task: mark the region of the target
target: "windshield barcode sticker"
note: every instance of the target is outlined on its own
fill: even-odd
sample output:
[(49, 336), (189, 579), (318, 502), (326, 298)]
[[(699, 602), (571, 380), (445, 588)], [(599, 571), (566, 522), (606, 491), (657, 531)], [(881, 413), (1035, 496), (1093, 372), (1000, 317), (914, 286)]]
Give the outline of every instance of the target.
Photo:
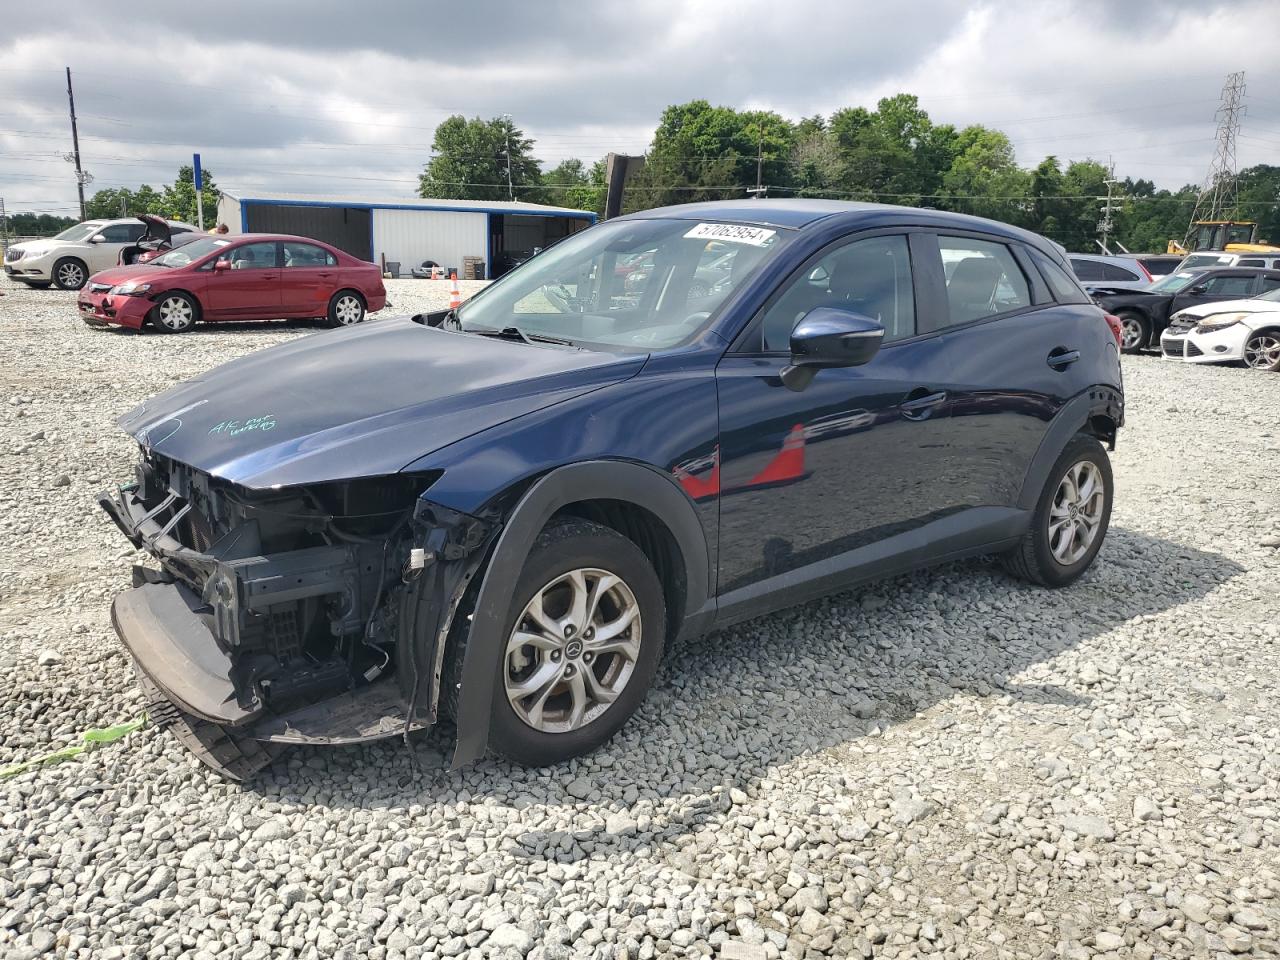
[(726, 242), (747, 244), (755, 246), (764, 246), (777, 234), (774, 230), (738, 224), (710, 223), (700, 223), (686, 233), (684, 238), (711, 240)]

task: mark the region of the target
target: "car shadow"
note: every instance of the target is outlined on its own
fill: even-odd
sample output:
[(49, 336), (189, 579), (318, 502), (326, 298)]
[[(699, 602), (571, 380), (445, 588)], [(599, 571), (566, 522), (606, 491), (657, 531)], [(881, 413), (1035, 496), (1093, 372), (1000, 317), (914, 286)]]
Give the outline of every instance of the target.
[[(1083, 684), (1021, 682), (1017, 675), (1126, 622), (1198, 600), (1245, 569), (1223, 556), (1113, 526), (1098, 564), (1068, 590), (1044, 590), (1012, 579), (990, 560), (961, 561), (852, 590), (710, 634), (669, 651), (644, 705), (617, 736), (589, 758), (553, 768), (529, 769), (492, 757), (458, 772), (449, 771), (453, 730), (443, 726), (411, 740), (412, 754), (398, 739), (349, 748), (299, 747), (245, 787), (269, 802), (318, 803), (337, 808), (385, 809), (456, 802), (459, 792), (517, 806), (535, 803), (573, 807), (583, 801), (566, 790), (571, 781), (585, 780), (594, 811), (626, 811), (639, 800), (649, 807), (674, 795), (685, 799), (679, 819), (654, 825), (645, 842), (672, 841), (718, 811), (727, 793), (712, 788), (747, 787), (771, 768), (806, 754), (845, 747), (906, 722), (958, 695), (1005, 698), (1050, 707), (1080, 710), (1081, 724), (1092, 703)], [(577, 841), (590, 838), (594, 856), (613, 843), (635, 844), (643, 839), (613, 837), (598, 822), (578, 836), (529, 830), (511, 850), (517, 856), (571, 860), (588, 855)], [(991, 611), (974, 616), (972, 598), (981, 598)], [(913, 634), (910, 644), (892, 639), (902, 629)]]
[(309, 331), (330, 329), (329, 321), (317, 319), (295, 319), (228, 321), (201, 321), (188, 330), (178, 335), (164, 333), (148, 326), (136, 329), (112, 325), (94, 328), (94, 332), (118, 336), (143, 336), (187, 338), (234, 332), (248, 334), (270, 334), (285, 331)]

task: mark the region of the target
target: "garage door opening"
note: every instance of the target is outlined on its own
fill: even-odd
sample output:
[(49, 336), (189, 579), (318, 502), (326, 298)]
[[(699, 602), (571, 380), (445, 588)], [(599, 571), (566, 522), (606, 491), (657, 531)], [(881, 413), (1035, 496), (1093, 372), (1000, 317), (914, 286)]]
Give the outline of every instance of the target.
[(320, 240), (362, 260), (372, 261), (372, 211), (366, 208), (249, 203), (244, 203), (244, 212), (247, 232), (288, 234)]
[(554, 216), (491, 214), (490, 219), (490, 252), (491, 278), (495, 279), (560, 239), (591, 226), (591, 221), (585, 218)]

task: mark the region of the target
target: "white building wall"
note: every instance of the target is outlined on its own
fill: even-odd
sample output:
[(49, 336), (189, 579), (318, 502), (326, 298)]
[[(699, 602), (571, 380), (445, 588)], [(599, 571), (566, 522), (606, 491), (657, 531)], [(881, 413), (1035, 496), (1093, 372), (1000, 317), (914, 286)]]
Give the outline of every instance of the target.
[(432, 260), (446, 268), (456, 268), (462, 276), (463, 256), (478, 256), (485, 259), (487, 273), (488, 257), (488, 213), (417, 210), (385, 209), (376, 208), (372, 211), (374, 256), (375, 262), (381, 263), (384, 254), (387, 261), (399, 261), (401, 273), (407, 276), (411, 268), (419, 265), (425, 260)]
[(206, 228), (212, 228), (218, 224), (226, 223), (231, 234), (238, 234), (242, 232), (242, 217), (240, 200), (221, 194), (217, 206), (217, 224), (206, 224)]

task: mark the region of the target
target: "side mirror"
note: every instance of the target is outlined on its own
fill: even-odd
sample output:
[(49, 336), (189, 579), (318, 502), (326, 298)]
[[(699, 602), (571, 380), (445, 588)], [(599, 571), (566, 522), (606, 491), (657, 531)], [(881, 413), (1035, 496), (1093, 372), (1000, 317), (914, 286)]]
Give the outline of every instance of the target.
[(99, 233), (94, 235), (90, 238), (89, 242), (94, 244), (106, 242), (106, 238), (104, 234)]
[(213, 264), (213, 271), (218, 272), (227, 271), (231, 269), (231, 261), (227, 258), (220, 258)]
[(1206, 293), (1207, 289), (1207, 284), (1196, 284), (1189, 288), (1188, 293), (1192, 295), (1202, 295)]
[(804, 391), (819, 370), (862, 365), (870, 361), (877, 353), (885, 335), (884, 327), (878, 322), (862, 314), (830, 307), (819, 307), (809, 312), (793, 329), (790, 339), (791, 362), (781, 372), (782, 383), (793, 391)]

